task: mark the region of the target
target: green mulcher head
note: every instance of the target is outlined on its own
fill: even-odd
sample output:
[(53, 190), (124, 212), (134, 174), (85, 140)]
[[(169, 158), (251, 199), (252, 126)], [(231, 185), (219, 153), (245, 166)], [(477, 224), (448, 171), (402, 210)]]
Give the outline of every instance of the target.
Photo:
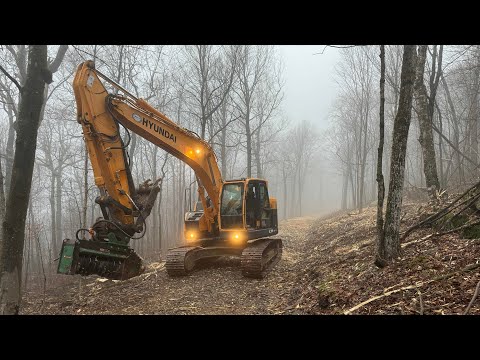
[(57, 273), (69, 275), (79, 274), (85, 276), (95, 274), (110, 279), (121, 280), (125, 280), (143, 273), (145, 268), (140, 257), (135, 253), (133, 249), (125, 245), (106, 241), (76, 240), (64, 239), (61, 249)]

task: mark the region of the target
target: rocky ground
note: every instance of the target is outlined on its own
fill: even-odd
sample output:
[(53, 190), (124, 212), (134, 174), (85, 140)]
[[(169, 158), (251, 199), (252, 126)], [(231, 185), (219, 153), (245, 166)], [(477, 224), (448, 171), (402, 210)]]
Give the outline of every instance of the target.
[[(359, 213), (338, 212), (321, 218), (305, 217), (283, 221), (280, 225), (284, 247), (283, 258), (263, 280), (242, 278), (238, 259), (232, 258), (221, 259), (204, 265), (190, 276), (182, 278), (168, 278), (162, 262), (149, 264), (147, 272), (138, 277), (122, 282), (117, 282), (93, 276), (88, 277), (72, 276), (69, 283), (48, 289), (46, 293), (30, 292), (25, 294), (21, 314), (277, 314), (462, 314), (472, 298), (480, 278), (480, 241), (475, 239), (464, 239), (456, 233), (426, 238), (433, 229), (422, 229), (409, 236), (404, 243), (402, 257), (386, 268), (380, 269), (374, 265), (376, 207), (370, 207)], [(404, 208), (402, 230), (417, 222), (422, 209), (419, 204), (407, 203)], [(480, 298), (469, 309), (469, 314), (480, 314)]]

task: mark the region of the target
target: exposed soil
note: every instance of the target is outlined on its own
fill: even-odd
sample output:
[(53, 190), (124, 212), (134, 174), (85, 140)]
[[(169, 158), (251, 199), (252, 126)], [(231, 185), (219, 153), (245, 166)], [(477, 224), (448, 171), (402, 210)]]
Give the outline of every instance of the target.
[[(304, 217), (283, 221), (280, 225), (284, 247), (283, 258), (263, 280), (248, 279), (241, 275), (238, 259), (231, 257), (208, 262), (188, 277), (168, 278), (163, 263), (150, 263), (146, 274), (123, 282), (116, 282), (93, 276), (88, 277), (72, 276), (69, 284), (47, 290), (46, 294), (32, 292), (25, 294), (21, 313), (29, 314), (343, 314), (353, 307), (374, 297), (386, 294), (354, 310), (352, 314), (460, 314), (464, 312), (472, 297), (480, 277), (480, 241), (476, 239), (463, 239), (457, 233), (424, 239), (433, 230), (424, 228), (409, 236), (405, 242), (402, 257), (386, 268), (380, 269), (374, 265), (376, 207), (368, 207), (361, 213), (338, 212), (322, 218)], [(419, 204), (407, 203), (404, 207), (402, 230), (416, 223), (422, 210)], [(471, 307), (469, 314), (480, 314), (480, 298)], [(468, 266), (475, 267), (471, 270), (459, 271)]]

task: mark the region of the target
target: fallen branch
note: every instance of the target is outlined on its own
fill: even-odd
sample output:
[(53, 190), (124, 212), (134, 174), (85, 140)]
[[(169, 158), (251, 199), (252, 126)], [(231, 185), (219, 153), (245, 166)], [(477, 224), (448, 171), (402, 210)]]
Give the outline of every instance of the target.
[(480, 186), (480, 182), (478, 182), (468, 189), (447, 206), (443, 208), (436, 213), (428, 217), (422, 221), (414, 225), (409, 228), (401, 235), (400, 242), (403, 242), (410, 233), (424, 225), (440, 219), (448, 214), (454, 210), (472, 199), (472, 197), (479, 196), (479, 194), (474, 195), (465, 200), (459, 204), (453, 206), (464, 197), (472, 190)]
[(443, 232), (439, 232), (430, 234), (423, 237), (421, 239), (415, 240), (402, 244), (401, 245), (402, 248), (405, 248), (411, 245), (422, 242), (432, 237), (436, 237), (456, 232), (472, 226), (478, 225), (480, 224), (480, 220), (474, 222), (472, 221), (468, 222), (465, 224), (456, 228)]
[(473, 221), (471, 221), (459, 227), (443, 232), (430, 234), (433, 236), (440, 236), (448, 234), (462, 230), (466, 228), (480, 224), (480, 220), (472, 222)]
[(473, 296), (464, 313), (462, 314), (464, 315), (468, 314), (469, 311), (471, 307), (475, 301), (478, 296), (480, 289), (480, 280), (477, 284), (475, 292)]
[(393, 294), (404, 290), (408, 290), (422, 287), (433, 282), (446, 279), (451, 277), (459, 273), (469, 271), (474, 269), (480, 267), (480, 263), (476, 263), (468, 265), (464, 268), (453, 272), (448, 274), (442, 275), (428, 281), (419, 283), (414, 285), (411, 285), (394, 290), (373, 297), (359, 304), (344, 312), (344, 315), (347, 315), (360, 308), (374, 301), (382, 298), (387, 297)]
[(424, 285), (427, 283), (421, 283), (417, 285), (411, 285), (387, 292), (381, 295), (378, 295), (367, 300), (363, 302), (344, 312), (344, 315), (347, 315), (360, 308), (374, 301), (391, 295), (398, 292), (405, 290), (413, 289)]
[(409, 242), (402, 244), (401, 245), (402, 248), (405, 248), (416, 243), (419, 243), (428, 239), (435, 235), (434, 234), (430, 234), (420, 239)]

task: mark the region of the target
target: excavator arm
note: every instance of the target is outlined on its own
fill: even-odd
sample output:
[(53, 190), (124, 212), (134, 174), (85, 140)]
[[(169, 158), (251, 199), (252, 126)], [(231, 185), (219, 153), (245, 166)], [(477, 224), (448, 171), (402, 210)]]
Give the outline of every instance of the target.
[[(73, 84), (77, 107), (77, 120), (82, 126), (84, 138), (97, 185), (101, 195), (95, 200), (101, 207), (103, 218), (99, 219), (88, 229), (80, 229), (74, 241), (67, 239), (63, 243), (58, 272), (63, 273), (97, 274), (113, 278), (128, 278), (142, 271), (141, 260), (128, 246), (129, 241), (137, 233), (145, 232), (145, 219), (149, 215), (159, 191), (159, 180), (152, 183), (147, 179), (137, 190), (134, 185), (130, 169), (127, 148), (130, 139), (129, 130), (141, 136), (189, 165), (196, 174), (200, 199), (203, 205), (204, 212), (199, 221), (199, 229), (211, 232), (218, 228), (217, 217), (219, 210), (219, 193), (223, 182), (214, 152), (210, 145), (193, 132), (179, 126), (162, 113), (152, 107), (146, 101), (137, 98), (100, 72), (96, 70), (92, 61), (86, 61), (78, 66)], [(93, 242), (78, 236), (82, 230), (91, 234)], [(125, 144), (120, 134), (120, 126), (126, 128), (127, 139)], [(109, 93), (103, 82), (108, 83), (115, 89), (115, 93)], [(206, 191), (210, 201), (205, 196)]]

